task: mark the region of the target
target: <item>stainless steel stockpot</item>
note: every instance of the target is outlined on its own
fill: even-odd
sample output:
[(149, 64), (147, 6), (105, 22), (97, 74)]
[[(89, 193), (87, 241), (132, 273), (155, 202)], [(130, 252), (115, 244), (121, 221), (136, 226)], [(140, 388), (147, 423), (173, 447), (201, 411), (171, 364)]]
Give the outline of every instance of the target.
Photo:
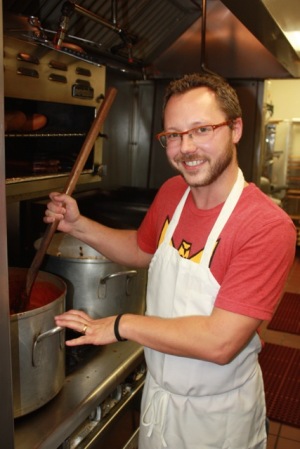
[[(39, 271), (36, 281), (41, 286), (54, 285), (60, 293), (54, 300), (42, 306), (24, 312), (12, 314), (10, 318), (13, 389), (14, 405), (14, 417), (20, 417), (41, 407), (53, 398), (62, 388), (65, 378), (65, 338), (63, 329), (55, 326), (54, 316), (65, 311), (66, 284), (55, 275)], [(21, 268), (9, 268), (9, 276), (11, 286), (10, 291), (14, 290), (17, 283), (25, 284), (27, 269)]]
[[(145, 302), (147, 278), (147, 269), (136, 269), (114, 263), (109, 260), (89, 246), (77, 239), (64, 233), (56, 233), (49, 246), (43, 267), (45, 271), (55, 274), (63, 278), (67, 285), (66, 309), (79, 309), (84, 311), (94, 318), (98, 318), (123, 313), (143, 314), (145, 310)], [(40, 240), (34, 243), (37, 248)]]

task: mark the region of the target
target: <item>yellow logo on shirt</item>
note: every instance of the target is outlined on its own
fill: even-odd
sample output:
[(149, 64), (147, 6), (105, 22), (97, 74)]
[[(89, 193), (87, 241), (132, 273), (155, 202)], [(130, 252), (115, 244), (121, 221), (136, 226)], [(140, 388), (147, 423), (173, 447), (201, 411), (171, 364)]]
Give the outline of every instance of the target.
[[(181, 257), (187, 259), (188, 259), (195, 263), (200, 263), (204, 248), (203, 248), (196, 253), (192, 255), (192, 243), (189, 242), (185, 240), (182, 240), (180, 245), (176, 248), (175, 244), (172, 237), (170, 244), (170, 245), (176, 249)], [(159, 247), (165, 238), (166, 232), (170, 222), (169, 221), (167, 217), (163, 226), (158, 245)], [(219, 241), (217, 241), (214, 248), (214, 253)]]

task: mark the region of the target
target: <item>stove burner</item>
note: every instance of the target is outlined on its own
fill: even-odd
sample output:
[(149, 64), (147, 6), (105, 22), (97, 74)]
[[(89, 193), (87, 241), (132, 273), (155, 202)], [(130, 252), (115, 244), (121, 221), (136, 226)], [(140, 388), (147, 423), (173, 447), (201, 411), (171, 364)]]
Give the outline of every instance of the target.
[[(85, 345), (81, 346), (70, 347), (66, 346), (66, 375), (69, 375), (78, 369), (82, 366), (88, 361), (93, 358), (95, 354), (99, 353), (102, 348), (97, 346), (91, 345)], [(77, 338), (80, 334), (74, 331), (67, 329), (66, 332), (66, 340)]]

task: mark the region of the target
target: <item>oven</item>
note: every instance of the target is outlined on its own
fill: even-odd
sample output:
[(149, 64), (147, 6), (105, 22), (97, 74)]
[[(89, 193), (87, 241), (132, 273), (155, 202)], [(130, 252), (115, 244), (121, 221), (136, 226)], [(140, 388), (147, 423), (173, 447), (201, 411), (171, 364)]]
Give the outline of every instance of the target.
[[(40, 44), (32, 38), (38, 32), (33, 19), (19, 18), (14, 19), (10, 18), (5, 25), (4, 46), (5, 139), (6, 169), (6, 187), (8, 199), (21, 200), (44, 195), (50, 191), (63, 188), (102, 100), (105, 92), (105, 67), (98, 63), (90, 63), (87, 57), (83, 56), (80, 48), (59, 51)], [(100, 134), (88, 159), (78, 182), (78, 186), (96, 186), (101, 180), (103, 134)]]

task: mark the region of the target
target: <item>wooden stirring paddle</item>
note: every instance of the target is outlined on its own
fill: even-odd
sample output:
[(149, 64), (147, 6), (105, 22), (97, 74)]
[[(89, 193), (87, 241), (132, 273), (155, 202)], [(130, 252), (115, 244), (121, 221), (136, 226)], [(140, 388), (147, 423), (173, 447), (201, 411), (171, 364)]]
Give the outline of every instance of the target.
[[(84, 167), (88, 157), (107, 115), (116, 95), (117, 91), (115, 88), (109, 88), (106, 94), (95, 118), (78, 155), (69, 177), (65, 188), (64, 193), (71, 195), (73, 192), (79, 177)], [(37, 276), (44, 257), (54, 234), (57, 229), (59, 221), (55, 221), (47, 226), (39, 247), (37, 251), (30, 267), (27, 272), (26, 287), (14, 304), (14, 309), (15, 313), (19, 313), (25, 311), (29, 303), (32, 288)]]

